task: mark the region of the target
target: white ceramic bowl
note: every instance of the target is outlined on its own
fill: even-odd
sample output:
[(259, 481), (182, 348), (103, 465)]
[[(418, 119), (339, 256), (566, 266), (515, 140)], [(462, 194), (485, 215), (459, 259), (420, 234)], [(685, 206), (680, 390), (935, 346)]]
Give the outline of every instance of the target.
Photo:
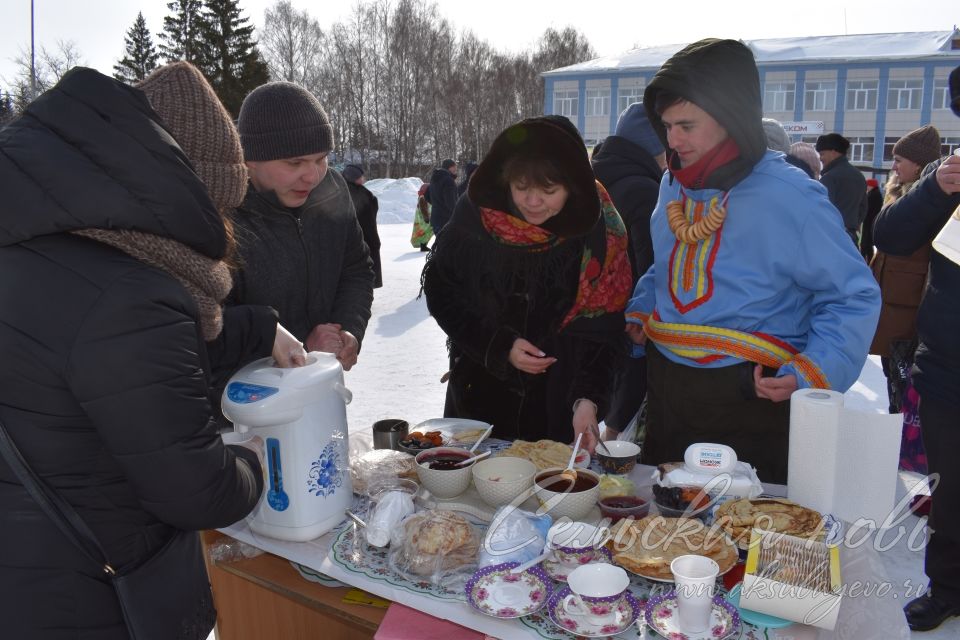
[(534, 490), (542, 508), (547, 508), (546, 512), (556, 521), (559, 517), (567, 517), (573, 520), (580, 520), (586, 516), (597, 502), (599, 498), (600, 491), (598, 474), (587, 469), (577, 469), (577, 473), (592, 478), (593, 486), (586, 490), (566, 493), (562, 490), (556, 491), (544, 487), (540, 483), (544, 477), (561, 472), (564, 468), (558, 467), (545, 470), (535, 475)]
[(466, 449), (455, 447), (435, 447), (423, 451), (415, 456), (416, 470), (422, 486), (434, 496), (438, 498), (452, 498), (461, 494), (469, 487), (472, 476), (472, 468), (477, 462), (471, 463), (463, 467), (448, 470), (432, 469), (428, 466), (432, 458), (446, 454), (458, 456), (464, 459), (470, 457)]
[(474, 483), (481, 498), (491, 506), (497, 507), (509, 504), (532, 488), (533, 480), (537, 470), (535, 465), (527, 459), (509, 456), (501, 456), (480, 461), (473, 466), (472, 470)]

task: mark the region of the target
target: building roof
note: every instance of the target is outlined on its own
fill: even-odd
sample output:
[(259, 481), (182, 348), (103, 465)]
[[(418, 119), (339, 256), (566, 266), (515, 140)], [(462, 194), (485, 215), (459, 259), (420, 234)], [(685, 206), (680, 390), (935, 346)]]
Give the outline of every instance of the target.
[[(943, 57), (960, 58), (960, 30), (945, 31), (821, 36), (749, 40), (743, 41), (753, 52), (758, 64), (798, 63), (820, 63), (828, 61), (903, 60)], [(603, 72), (620, 72), (643, 69), (658, 69), (667, 59), (686, 45), (677, 44), (636, 48), (620, 54), (601, 57), (581, 63), (544, 72), (543, 76), (556, 76)]]

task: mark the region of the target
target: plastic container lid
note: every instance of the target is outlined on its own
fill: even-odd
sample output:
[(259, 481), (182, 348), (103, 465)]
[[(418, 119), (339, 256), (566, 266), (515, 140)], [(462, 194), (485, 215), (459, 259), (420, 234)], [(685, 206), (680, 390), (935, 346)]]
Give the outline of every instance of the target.
[(738, 460), (737, 455), (732, 448), (726, 445), (709, 443), (696, 443), (691, 445), (686, 449), (684, 459), (686, 469), (692, 473), (716, 475), (723, 473), (734, 473)]

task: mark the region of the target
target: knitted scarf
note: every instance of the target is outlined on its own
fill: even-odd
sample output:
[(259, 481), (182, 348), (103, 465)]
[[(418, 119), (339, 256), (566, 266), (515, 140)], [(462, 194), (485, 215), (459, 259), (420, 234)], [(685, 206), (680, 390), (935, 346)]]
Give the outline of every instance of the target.
[(224, 262), (207, 257), (181, 243), (168, 238), (142, 232), (125, 230), (84, 229), (71, 232), (112, 246), (145, 263), (164, 271), (178, 280), (188, 291), (198, 307), (202, 332), (206, 342), (215, 339), (222, 331), (222, 312), (221, 303), (232, 287), (232, 279), (228, 268)]
[(736, 142), (731, 136), (706, 152), (699, 160), (687, 167), (671, 169), (671, 172), (682, 185), (689, 189), (699, 189), (704, 188), (706, 182), (710, 175), (719, 168), (731, 162), (740, 156), (740, 151)]
[[(625, 227), (605, 188), (597, 181), (597, 189), (600, 199), (605, 231), (602, 242), (592, 243), (589, 238), (585, 243), (581, 259), (578, 289), (574, 303), (561, 324), (560, 330), (579, 317), (595, 317), (608, 313), (622, 312), (632, 291), (632, 274), (627, 251), (627, 236)], [(523, 248), (532, 253), (546, 251), (560, 244), (564, 239), (539, 226), (528, 223), (520, 217), (490, 208), (480, 208), (481, 221), (485, 229), (498, 243), (515, 248)]]

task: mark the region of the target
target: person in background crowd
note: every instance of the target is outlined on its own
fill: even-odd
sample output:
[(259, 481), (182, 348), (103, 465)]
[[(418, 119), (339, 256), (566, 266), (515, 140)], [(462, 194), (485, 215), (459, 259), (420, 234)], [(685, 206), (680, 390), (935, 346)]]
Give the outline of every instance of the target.
[(425, 182), (418, 190), (417, 201), (414, 218), (413, 230), (411, 236), (411, 243), (414, 248), (418, 248), (422, 252), (429, 252), (428, 244), (433, 235), (433, 230), (430, 224), (430, 206), (425, 197), (429, 187)]
[(229, 303), (267, 304), (278, 312), (282, 323), (311, 351), (334, 353), (346, 371), (356, 363), (371, 310), (374, 279), (372, 263), (345, 181), (337, 171), (328, 171), (328, 155), (333, 145), (333, 131), (325, 111), (315, 97), (303, 87), (291, 82), (270, 82), (255, 89), (243, 100), (237, 125), (250, 178), (249, 189), (236, 217), (240, 264)]
[[(881, 251), (877, 252), (871, 263), (871, 269), (880, 286), (883, 303), (878, 325), (869, 353), (880, 356), (886, 378), (890, 413), (899, 413), (907, 374), (912, 364), (916, 338), (916, 317), (926, 286), (931, 247), (929, 241), (908, 256), (889, 255)], [(911, 132), (899, 139), (893, 149), (894, 162), (886, 188), (885, 207), (895, 202), (916, 185), (921, 170), (940, 156), (940, 135), (935, 127), (928, 125)]]
[(380, 251), (381, 243), (377, 227), (378, 200), (374, 194), (364, 186), (366, 179), (362, 167), (356, 164), (347, 164), (341, 173), (346, 183), (365, 242), (367, 246), (372, 260), (375, 277), (374, 288), (379, 288), (383, 286)]
[[(657, 203), (661, 178), (666, 165), (664, 149), (641, 104), (635, 102), (620, 114), (614, 134), (605, 139), (602, 149), (592, 160), (595, 175), (608, 191), (626, 226), (629, 241), (628, 252), (632, 269), (632, 285), (636, 283), (653, 262), (653, 249), (650, 236), (650, 217)], [(604, 421), (607, 430), (606, 439), (611, 439), (624, 430), (640, 409), (646, 395), (646, 378), (647, 364), (645, 358), (630, 358), (624, 349), (623, 360), (616, 369), (614, 389)]]
[(762, 118), (762, 125), (767, 141), (767, 148), (780, 152), (786, 155), (790, 153), (790, 141), (781, 123), (777, 120), (770, 118)]
[(642, 462), (653, 465), (682, 459), (687, 446), (699, 441), (731, 445), (741, 459), (754, 465), (762, 481), (786, 483), (790, 395), (799, 388), (818, 387), (845, 391), (858, 378), (879, 313), (878, 288), (861, 256), (845, 237), (840, 217), (821, 186), (784, 163), (779, 153), (768, 150), (763, 128), (759, 75), (751, 50), (740, 41), (705, 39), (685, 47), (665, 63), (646, 87), (643, 103), (652, 124), (668, 150), (669, 175), (662, 179), (657, 207), (650, 222), (655, 261), (640, 280), (627, 310), (628, 331), (648, 360), (648, 407)]
[(592, 452), (599, 422), (605, 415), (623, 322), (622, 310), (631, 289), (626, 230), (606, 191), (595, 181), (582, 138), (566, 117), (546, 116), (521, 121), (499, 134), (471, 180), (466, 197), (460, 200), (451, 222), (437, 238), (423, 273), (423, 289), (430, 312), (448, 336), (452, 366), (449, 376), (445, 416), (478, 419), (494, 425), (493, 436), (508, 439), (572, 441), (577, 434), (583, 434), (583, 447)]
[(850, 164), (847, 155), (851, 143), (838, 133), (831, 133), (818, 137), (815, 147), (823, 166), (820, 182), (827, 188), (829, 199), (842, 215), (844, 226), (855, 246), (859, 247), (858, 233), (866, 214), (866, 183), (862, 173)]
[(867, 210), (865, 218), (861, 228), (860, 247), (861, 253), (868, 264), (874, 255), (873, 236), (873, 224), (877, 216), (883, 205), (883, 196), (880, 191), (878, 182), (875, 178), (866, 179), (867, 193)]
[[(235, 128), (212, 88), (196, 68), (180, 61), (157, 69), (135, 89), (90, 69), (74, 68), (0, 132), (0, 190), (13, 196), (0, 201), (0, 350), (5, 356), (0, 378), (0, 421), (34, 472), (78, 512), (115, 568), (124, 571), (153, 558), (178, 531), (225, 527), (245, 517), (257, 503), (263, 487), (261, 465), (254, 451), (221, 443), (209, 394), (214, 354), (239, 362), (272, 353), (285, 364), (304, 361), (299, 343), (286, 339), (269, 309), (223, 313), (220, 304), (230, 288), (229, 261), (233, 242), (226, 213), (242, 201), (247, 177)], [(0, 457), (0, 590), (5, 638), (125, 640), (130, 637), (116, 592), (104, 570), (65, 537)], [(217, 618), (210, 593), (179, 613), (183, 640), (206, 640)], [(205, 570), (183, 557), (182, 584), (206, 582)]]
[[(783, 153), (786, 162), (802, 170), (810, 177), (814, 177), (807, 162), (792, 153), (790, 141), (781, 123), (775, 119), (767, 118), (763, 118), (762, 122), (767, 141), (767, 148)], [(816, 155), (811, 146), (810, 150)], [(819, 159), (817, 159), (817, 166), (819, 166)]]
[[(821, 172), (821, 163), (819, 155), (812, 144), (805, 142), (796, 142), (791, 144), (788, 162), (797, 166), (806, 172), (808, 176), (815, 180), (820, 180)], [(791, 158), (799, 159), (799, 162), (792, 162)]]
[(592, 148), (590, 154), (591, 161), (597, 157), (602, 150), (605, 139), (597, 142)]
[[(960, 470), (956, 462), (956, 453), (960, 448), (958, 421), (960, 414), (960, 322), (960, 266), (935, 249), (930, 254), (929, 283), (917, 316), (919, 342), (912, 374), (914, 383), (921, 396), (919, 408), (922, 436), (931, 477), (940, 481), (933, 487), (928, 540), (925, 552), (925, 572), (929, 579), (928, 591), (903, 607), (911, 630), (922, 631), (935, 628), (951, 617), (960, 615), (960, 497)], [(946, 224), (960, 224), (960, 156), (954, 154), (927, 166), (916, 186), (881, 211), (874, 226), (874, 240), (878, 250), (890, 255), (908, 256), (930, 243)], [(952, 112), (960, 118), (960, 70), (959, 66), (950, 73), (949, 82)]]
[(457, 186), (457, 198), (461, 197), (467, 190), (470, 178), (476, 170), (479, 165), (475, 162), (467, 162), (465, 165), (463, 174), (460, 181)]
[(451, 159), (444, 159), (439, 168), (434, 169), (429, 182), (429, 187), (426, 197), (427, 201), (431, 206), (431, 225), (434, 231), (434, 235), (438, 235), (443, 228), (449, 221), (453, 214), (458, 197), (457, 193), (456, 178), (458, 174), (458, 168), (456, 162)]

